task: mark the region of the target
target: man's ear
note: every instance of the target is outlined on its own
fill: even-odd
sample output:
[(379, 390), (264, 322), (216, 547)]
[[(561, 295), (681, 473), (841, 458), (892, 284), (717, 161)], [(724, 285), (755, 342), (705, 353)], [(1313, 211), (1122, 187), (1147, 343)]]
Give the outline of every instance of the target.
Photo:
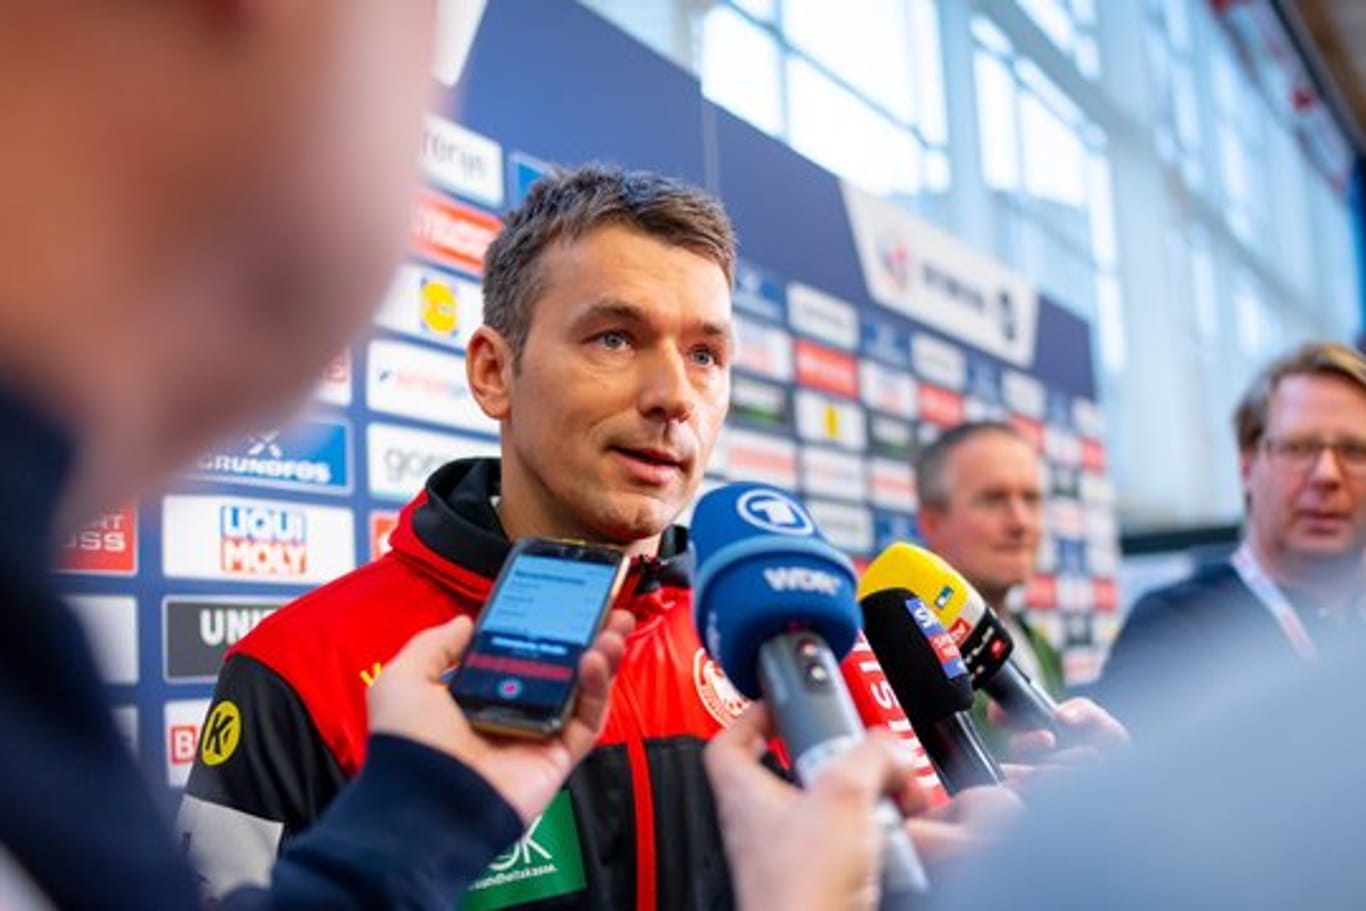
[(482, 411), (493, 420), (502, 421), (510, 417), (512, 384), (514, 371), (513, 354), (510, 344), (499, 332), (486, 325), (481, 325), (476, 329), (467, 346), (466, 359), (467, 382)]
[(1245, 511), (1250, 513), (1252, 504), (1251, 491), (1251, 478), (1257, 454), (1256, 446), (1239, 451), (1239, 471)]
[(928, 542), (935, 540), (943, 518), (941, 509), (936, 506), (927, 505), (922, 503), (916, 517), (921, 537)]

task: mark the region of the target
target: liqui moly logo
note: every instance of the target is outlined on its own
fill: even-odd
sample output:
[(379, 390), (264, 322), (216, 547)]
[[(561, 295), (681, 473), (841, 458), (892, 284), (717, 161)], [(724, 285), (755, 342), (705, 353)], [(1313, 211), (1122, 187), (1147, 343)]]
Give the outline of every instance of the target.
[(301, 511), (271, 507), (227, 505), (220, 509), (221, 563), (223, 572), (234, 575), (264, 576), (294, 578), (305, 576), (308, 571), (308, 529), (306, 515)]
[(351, 570), (355, 565), (354, 515), (349, 508), (240, 497), (173, 495), (163, 501), (162, 554), (165, 577), (264, 583), (323, 583)]

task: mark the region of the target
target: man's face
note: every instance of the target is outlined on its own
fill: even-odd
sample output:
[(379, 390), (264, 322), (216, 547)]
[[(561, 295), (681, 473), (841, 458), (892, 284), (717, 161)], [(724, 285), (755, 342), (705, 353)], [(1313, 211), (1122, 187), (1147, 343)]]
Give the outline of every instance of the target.
[(1274, 573), (1280, 562), (1360, 557), (1366, 552), (1366, 474), (1350, 474), (1336, 452), (1319, 449), (1308, 464), (1296, 465), (1294, 458), (1282, 455), (1295, 444), (1344, 443), (1366, 444), (1366, 391), (1344, 379), (1318, 375), (1292, 375), (1280, 381), (1270, 399), (1263, 443), (1241, 457), (1243, 485), (1249, 502), (1249, 532), (1259, 553)]
[(695, 494), (728, 406), (732, 325), (730, 288), (722, 269), (710, 259), (623, 227), (606, 225), (573, 242), (552, 244), (539, 259), (544, 293), (534, 304), (529, 332), (518, 368), (511, 371), (508, 411), (503, 419), (504, 491), (525, 490), (527, 502), (516, 505), (520, 513), (532, 515), (543, 532), (627, 545), (660, 535)]
[(1042, 496), (1039, 461), (1029, 444), (1002, 432), (986, 432), (968, 438), (950, 451), (945, 469), (949, 495), (944, 505), (922, 507), (921, 528), (930, 549), (942, 556), (991, 600), (998, 600), (1012, 587), (1026, 581), (1033, 573), (1040, 541)]

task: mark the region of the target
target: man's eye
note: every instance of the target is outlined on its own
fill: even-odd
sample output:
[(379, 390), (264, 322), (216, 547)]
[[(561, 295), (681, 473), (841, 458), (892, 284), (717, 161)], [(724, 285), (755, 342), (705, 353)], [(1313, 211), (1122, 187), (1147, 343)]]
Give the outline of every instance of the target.
[(629, 342), (628, 338), (625, 333), (617, 330), (611, 330), (601, 334), (598, 338), (599, 342), (605, 347), (611, 350), (619, 350), (626, 347)]
[(1316, 442), (1305, 440), (1287, 440), (1282, 443), (1282, 450), (1289, 456), (1296, 458), (1301, 458), (1311, 456), (1316, 453), (1318, 448)]
[(706, 347), (702, 347), (693, 350), (691, 354), (694, 363), (700, 366), (715, 366), (720, 364), (720, 358), (716, 351)]

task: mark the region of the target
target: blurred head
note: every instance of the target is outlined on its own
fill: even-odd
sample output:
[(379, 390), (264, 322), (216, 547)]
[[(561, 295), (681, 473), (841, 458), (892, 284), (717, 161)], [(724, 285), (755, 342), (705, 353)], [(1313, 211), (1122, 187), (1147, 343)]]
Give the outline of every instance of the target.
[(589, 167), (549, 177), (537, 184), (486, 253), (484, 286), (485, 322), (471, 341), (467, 365), (471, 387), (485, 412), (502, 423), (503, 497), (499, 507), (510, 535), (545, 534), (579, 537), (646, 551), (695, 494), (728, 405), (732, 330), (730, 293), (735, 239), (720, 204), (700, 191), (656, 175)]
[(960, 425), (947, 431), (921, 452), (916, 465), (920, 503), (919, 524), (927, 545), (961, 572), (994, 606), (1000, 607), (1008, 591), (1033, 575), (1042, 532), (1042, 497), (1041, 464), (1032, 445), (1007, 423), (981, 422)]
[(1312, 342), (1268, 366), (1254, 382), (1234, 412), (1234, 425), (1240, 449), (1240, 469), (1248, 515), (1247, 534), (1257, 553), (1273, 574), (1300, 576), (1316, 567), (1336, 563), (1359, 567), (1366, 556), (1366, 358), (1354, 350), (1334, 343)]
[(259, 3), (236, 0), (130, 3), (113, 0), (51, 0), (0, 6), (0, 103), (8, 119), (0, 155), (0, 231), (9, 265), (0, 287), (6, 298), (6, 371), (73, 429), (80, 445), (78, 472), (113, 497), (188, 459), (217, 436), (270, 413), (278, 415), (307, 391), (324, 366), (366, 319), (402, 250), (424, 108), (428, 100), (434, 0), (382, 3), (348, 0)]

